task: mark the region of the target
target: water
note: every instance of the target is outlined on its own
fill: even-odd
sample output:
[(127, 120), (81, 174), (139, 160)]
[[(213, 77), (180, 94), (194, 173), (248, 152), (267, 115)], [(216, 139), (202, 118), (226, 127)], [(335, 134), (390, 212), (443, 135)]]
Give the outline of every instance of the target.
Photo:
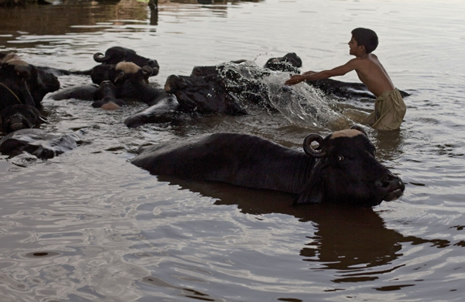
[[(139, 145), (185, 138), (198, 134), (224, 131), (254, 134), (293, 148), (300, 148), (303, 138), (312, 131), (324, 136), (339, 126), (329, 122), (347, 106), (371, 109), (372, 103), (364, 101), (335, 101), (302, 87), (296, 88), (299, 101), (287, 105), (277, 98), (281, 113), (249, 107), (250, 115), (238, 117), (211, 116), (189, 119), (178, 125), (148, 125), (130, 130), (122, 123), (125, 118), (146, 107), (138, 103), (110, 113), (92, 108), (88, 102), (74, 100), (56, 101), (46, 98), (43, 105), (50, 121), (43, 129), (61, 133), (82, 132), (82, 143), (77, 149), (43, 162), (25, 154), (14, 158), (0, 157), (0, 301), (423, 301), (462, 301), (465, 283), (465, 182), (464, 153), (465, 129), (462, 97), (464, 93), (465, 5), (462, 1), (369, 1), (270, 0), (255, 2), (217, 2), (211, 5), (161, 0), (158, 15), (151, 14), (146, 4), (124, 0), (118, 3), (70, 2), (46, 6), (29, 5), (24, 8), (0, 9), (0, 50), (14, 50), (32, 64), (69, 69), (87, 69), (95, 65), (91, 55), (115, 45), (133, 48), (141, 55), (157, 59), (161, 67), (160, 74), (152, 80), (162, 85), (170, 74), (188, 75), (194, 66), (219, 64), (231, 60), (246, 59), (261, 67), (268, 58), (295, 52), (303, 59), (303, 71), (330, 68), (350, 60), (347, 46), (351, 29), (361, 26), (373, 28), (381, 38), (379, 48), (375, 51), (398, 88), (412, 93), (406, 100), (408, 111), (400, 132), (383, 133), (370, 130), (369, 135), (376, 146), (378, 158), (406, 183), (405, 194), (398, 201), (384, 203), (372, 209), (354, 209), (325, 205), (291, 208), (292, 196), (216, 184), (191, 182), (153, 176), (129, 163)], [(85, 77), (64, 76), (59, 78), (63, 87), (88, 83)], [(299, 106), (306, 101), (329, 114), (323, 119)], [(283, 75), (272, 75), (268, 82), (271, 88), (278, 86)], [(348, 74), (339, 80), (357, 81), (356, 74)]]

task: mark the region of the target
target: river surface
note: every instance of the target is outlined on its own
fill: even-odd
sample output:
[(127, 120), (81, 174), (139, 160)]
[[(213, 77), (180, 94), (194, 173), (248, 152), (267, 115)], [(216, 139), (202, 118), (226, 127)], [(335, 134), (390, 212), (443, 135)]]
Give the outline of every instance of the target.
[[(145, 108), (142, 104), (133, 103), (116, 111), (93, 109), (88, 102), (75, 100), (52, 101), (48, 96), (42, 101), (49, 123), (41, 127), (53, 133), (80, 133), (82, 141), (78, 148), (45, 162), (27, 154), (11, 158), (0, 154), (0, 301), (7, 301), (304, 301), (463, 301), (465, 294), (465, 59), (465, 1), (365, 0), (354, 1), (318, 0), (210, 1), (214, 4), (199, 4), (195, 1), (160, 1), (158, 13), (151, 12), (146, 3), (123, 0), (119, 2), (56, 2), (52, 5), (0, 8), (0, 51), (14, 51), (31, 64), (67, 69), (84, 70), (95, 66), (92, 55), (113, 46), (129, 47), (144, 56), (158, 60), (161, 70), (151, 81), (162, 85), (170, 74), (189, 75), (194, 66), (218, 64), (244, 58), (261, 67), (268, 58), (295, 52), (303, 59), (302, 71), (332, 68), (350, 60), (348, 42), (352, 28), (363, 26), (375, 29), (381, 41), (376, 53), (397, 87), (412, 94), (405, 99), (408, 110), (399, 132), (368, 132), (377, 149), (377, 158), (407, 183), (405, 193), (400, 199), (367, 209), (347, 208), (328, 205), (290, 206), (293, 196), (220, 184), (193, 182), (151, 175), (129, 163), (140, 145), (182, 139), (203, 133), (234, 132), (254, 134), (298, 150), (308, 133), (328, 134), (338, 128), (327, 121), (332, 117), (312, 116), (294, 104), (292, 99), (282, 103), (279, 112), (249, 108), (249, 115), (240, 117), (218, 116), (193, 117), (176, 124), (150, 124), (130, 130), (123, 123), (125, 118)], [(335, 100), (316, 94), (299, 84), (305, 100), (337, 117), (340, 106), (371, 107), (374, 103), (351, 100)], [(60, 76), (62, 88), (89, 83), (90, 79), (78, 76)], [(359, 81), (352, 73), (338, 79), (350, 82)], [(289, 75), (277, 75), (271, 82), (282, 83)]]

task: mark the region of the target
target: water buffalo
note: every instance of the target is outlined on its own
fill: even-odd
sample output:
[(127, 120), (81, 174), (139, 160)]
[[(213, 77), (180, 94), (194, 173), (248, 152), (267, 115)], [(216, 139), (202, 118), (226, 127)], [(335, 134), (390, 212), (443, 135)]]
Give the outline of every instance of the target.
[(117, 47), (112, 47), (106, 50), (105, 54), (98, 52), (93, 55), (94, 61), (102, 63), (88, 70), (82, 71), (64, 71), (63, 74), (86, 75), (90, 75), (93, 83), (98, 85), (103, 81), (107, 80), (114, 81), (114, 77), (116, 76), (116, 65), (121, 62), (130, 62), (135, 64), (140, 67), (148, 66), (150, 71), (149, 76), (156, 76), (159, 72), (160, 66), (156, 60), (143, 57), (137, 54), (134, 50), (116, 46)]
[(38, 109), (32, 106), (24, 104), (14, 104), (3, 109), (0, 114), (3, 133), (6, 134), (20, 129), (33, 128), (39, 126), (41, 122), (45, 121), (41, 115)]
[(47, 93), (53, 92), (59, 89), (60, 84), (56, 76), (51, 73), (42, 70), (20, 59), (12, 59), (0, 65), (0, 85), (9, 92), (2, 93), (3, 98), (2, 102), (3, 108), (9, 105), (21, 103), (30, 105), (40, 109), (43, 98)]
[[(239, 106), (244, 107), (253, 104), (257, 104), (261, 106), (271, 108), (270, 103), (270, 92), (267, 84), (264, 79), (272, 73), (271, 69), (260, 67), (254, 63), (249, 61), (232, 61), (213, 66), (197, 66), (193, 68), (190, 77), (179, 77), (187, 83), (183, 85), (178, 84), (178, 86), (191, 90), (191, 94), (195, 93), (199, 102), (201, 96), (205, 103), (209, 101), (208, 95), (203, 91), (208, 91), (206, 87), (214, 85), (211, 89), (215, 89), (222, 90), (229, 94), (234, 96)], [(197, 86), (189, 86), (189, 81), (195, 82)], [(205, 83), (198, 83), (203, 76)], [(184, 100), (179, 99), (180, 103)]]
[(115, 67), (116, 74), (113, 80), (116, 88), (116, 94), (119, 98), (128, 99), (134, 99), (148, 104), (152, 104), (153, 100), (157, 98), (159, 93), (161, 93), (162, 89), (156, 88), (149, 84), (148, 79), (151, 75), (151, 68), (147, 66), (140, 67), (134, 63), (128, 62), (120, 62)]
[(134, 50), (122, 47), (116, 46), (110, 48), (106, 50), (105, 54), (99, 53), (95, 53), (93, 57), (95, 61), (104, 64), (108, 64), (115, 65), (123, 61), (128, 62), (132, 62), (141, 67), (144, 66), (148, 66), (152, 68), (154, 75), (158, 74), (159, 68), (158, 62), (155, 60), (146, 58), (141, 56), (137, 54)]
[(302, 61), (301, 58), (296, 55), (296, 53), (289, 53), (282, 57), (272, 58), (271, 58), (265, 63), (264, 67), (272, 70), (279, 71), (284, 71), (296, 73), (300, 73), (299, 69), (302, 65)]
[(147, 98), (149, 96), (157, 96), (154, 98), (152, 97), (149, 103), (150, 107), (126, 119), (124, 122), (128, 127), (137, 127), (147, 123), (161, 123), (173, 121), (184, 114), (195, 113), (203, 114), (222, 113), (232, 115), (241, 115), (247, 112), (239, 105), (239, 101), (234, 95), (223, 88), (218, 77), (209, 75), (205, 76), (195, 76), (195, 77), (171, 75), (167, 79), (163, 90), (150, 88), (142, 89), (144, 85), (139, 85), (138, 93), (143, 95)]
[(169, 93), (175, 94), (181, 107), (186, 112), (193, 111), (201, 113), (211, 113), (215, 112), (233, 115), (238, 115), (247, 114), (247, 111), (243, 108), (252, 104), (257, 104), (264, 107), (271, 108), (270, 101), (270, 92), (267, 85), (263, 79), (271, 74), (271, 70), (266, 68), (259, 67), (252, 62), (240, 60), (228, 62), (214, 66), (197, 66), (193, 68), (190, 76), (171, 75), (167, 79), (165, 85), (165, 91)]
[(239, 104), (239, 100), (231, 93), (226, 90), (222, 84), (220, 78), (210, 75), (193, 77), (172, 75), (167, 78), (164, 88), (167, 93), (170, 93), (175, 95), (180, 105), (180, 110), (185, 112), (212, 113), (224, 113), (232, 115), (239, 115), (246, 114), (246, 112)]
[(39, 111), (42, 107), (41, 103), (44, 96), (48, 93), (57, 90), (60, 85), (57, 78), (52, 74), (39, 69), (21, 60), (14, 58), (0, 65), (0, 107), (3, 133), (9, 133), (19, 129), (37, 127), (43, 120)]
[(23, 61), (17, 60), (9, 60), (9, 61), (0, 65), (0, 111), (9, 106), (17, 104), (26, 104), (31, 106), (35, 106), (35, 102), (32, 96), (27, 82), (31, 76), (31, 72), (29, 69), (29, 64)]
[(44, 159), (48, 159), (75, 148), (77, 147), (77, 136), (73, 134), (55, 134), (47, 133), (43, 130), (39, 129), (22, 129), (13, 132), (3, 137), (0, 141), (0, 152), (11, 157), (15, 156), (21, 153), (26, 152), (36, 156), (37, 158)]
[[(164, 89), (156, 88), (149, 84), (148, 79), (152, 72), (149, 66), (140, 67), (132, 62), (120, 62), (114, 66), (111, 75), (111, 79), (102, 81), (99, 86), (94, 84), (64, 89), (52, 95), (52, 99), (56, 100), (60, 100), (73, 98), (76, 99), (97, 101), (103, 99), (105, 94), (108, 96), (110, 92), (113, 99), (134, 100), (140, 101), (153, 106), (154, 101), (158, 99), (159, 95), (164, 93)], [(100, 102), (94, 104), (100, 104)]]
[(117, 72), (116, 67), (117, 64), (123, 62), (130, 62), (140, 67), (146, 66), (150, 67), (146, 72), (150, 71), (148, 76), (156, 76), (159, 72), (160, 66), (156, 60), (146, 58), (136, 54), (135, 50), (116, 46), (117, 47), (112, 47), (106, 50), (105, 54), (99, 53), (95, 53), (93, 57), (95, 61), (102, 64), (94, 67), (90, 70), (83, 73), (90, 75), (93, 83), (98, 84), (106, 80), (114, 81)]
[(199, 138), (194, 138), (143, 148), (140, 154), (131, 160), (132, 164), (147, 170), (154, 175), (170, 175), (193, 180), (223, 182), (246, 187), (280, 191), (298, 195), (294, 203), (320, 203), (327, 202), (365, 206), (375, 206), (384, 201), (395, 200), (401, 196), (405, 187), (400, 178), (394, 175), (374, 158), (375, 148), (361, 128), (337, 131), (324, 138), (316, 134), (311, 134), (305, 138), (303, 146), (304, 152), (284, 147), (266, 140), (251, 135), (218, 133)]

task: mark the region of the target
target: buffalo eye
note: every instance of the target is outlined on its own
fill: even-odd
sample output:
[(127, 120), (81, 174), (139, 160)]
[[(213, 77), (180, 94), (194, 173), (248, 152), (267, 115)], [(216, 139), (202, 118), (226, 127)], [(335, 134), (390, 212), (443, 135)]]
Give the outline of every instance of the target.
[(344, 160), (344, 156), (340, 155), (337, 157), (338, 162), (339, 161), (343, 161)]

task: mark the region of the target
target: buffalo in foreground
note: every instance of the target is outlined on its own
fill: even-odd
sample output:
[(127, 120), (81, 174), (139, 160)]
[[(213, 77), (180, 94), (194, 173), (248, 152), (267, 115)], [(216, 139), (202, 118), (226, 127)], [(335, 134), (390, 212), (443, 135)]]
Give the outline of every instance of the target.
[(316, 134), (311, 134), (305, 138), (303, 146), (305, 153), (279, 145), (251, 135), (218, 133), (199, 138), (193, 138), (177, 142), (145, 147), (140, 154), (131, 160), (132, 164), (147, 170), (154, 175), (171, 175), (187, 179), (202, 181), (217, 181), (252, 188), (273, 190), (296, 194), (295, 203), (319, 203), (328, 202), (361, 206), (376, 206), (384, 200), (389, 201), (399, 198), (405, 189), (403, 182), (375, 159), (375, 148), (361, 128), (337, 131), (324, 138)]

